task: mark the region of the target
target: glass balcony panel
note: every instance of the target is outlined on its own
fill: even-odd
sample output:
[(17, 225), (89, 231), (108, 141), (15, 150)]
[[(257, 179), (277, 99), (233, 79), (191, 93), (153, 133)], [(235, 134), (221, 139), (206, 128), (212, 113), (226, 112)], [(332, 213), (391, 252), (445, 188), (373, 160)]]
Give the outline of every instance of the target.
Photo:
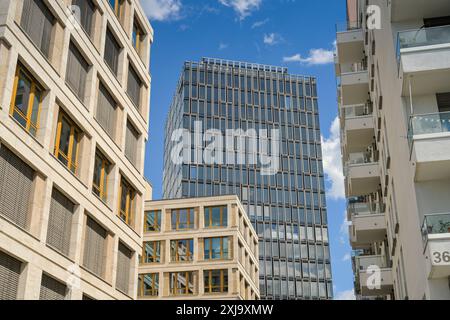
[(433, 234), (441, 234), (450, 233), (450, 213), (445, 213), (447, 214), (433, 214), (427, 215), (425, 216), (422, 228), (422, 233), (425, 239), (428, 235)]
[(424, 46), (436, 45), (441, 44), (450, 43), (450, 25), (445, 25), (447, 26), (443, 26), (428, 28), (423, 28), (415, 30), (411, 30), (399, 32), (398, 38), (398, 42), (399, 50), (409, 48)]

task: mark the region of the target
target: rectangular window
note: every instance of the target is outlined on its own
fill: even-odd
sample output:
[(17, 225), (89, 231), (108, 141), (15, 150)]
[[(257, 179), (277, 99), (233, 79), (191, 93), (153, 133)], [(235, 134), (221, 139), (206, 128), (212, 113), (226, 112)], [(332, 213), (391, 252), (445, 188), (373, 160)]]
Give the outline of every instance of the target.
[(133, 103), (134, 103), (138, 110), (140, 110), (140, 100), (141, 94), (142, 82), (139, 76), (131, 64), (129, 64), (128, 77), (127, 88), (127, 92)]
[(229, 243), (228, 245), (229, 237), (219, 237), (215, 238), (204, 238), (204, 260), (222, 260), (229, 259)]
[(184, 262), (193, 261), (194, 250), (193, 245), (193, 239), (190, 239), (186, 240), (172, 240), (171, 243), (171, 261), (174, 262)]
[(33, 182), (35, 174), (34, 170), (30, 167), (12, 152), (3, 145), (0, 145), (0, 214), (4, 216), (22, 228), (26, 229), (28, 227), (31, 205), (30, 207), (33, 191)]
[(100, 82), (99, 86), (97, 106), (96, 117), (97, 120), (102, 127), (108, 134), (111, 138), (115, 138), (116, 125), (117, 109), (118, 106), (115, 100), (103, 84)]
[(43, 54), (48, 58), (50, 55), (50, 46), (52, 31), (56, 20), (50, 11), (44, 3), (43, 0), (23, 0), (23, 10), (20, 25)]
[(159, 292), (159, 276), (158, 272), (153, 274), (143, 274), (139, 275), (138, 284), (139, 285), (138, 292), (139, 297), (154, 297), (158, 296)]
[(68, 60), (67, 64), (66, 77), (66, 82), (68, 85), (74, 92), (80, 100), (84, 103), (85, 99), (85, 94), (86, 80), (89, 69), (89, 64), (82, 55), (78, 48), (71, 42), (69, 48)]
[(207, 207), (203, 210), (205, 210), (205, 227), (207, 228), (226, 227), (228, 224), (227, 206), (221, 206), (219, 207)]
[(139, 55), (140, 54), (141, 54), (142, 43), (144, 39), (145, 35), (142, 29), (137, 21), (134, 21), (133, 25), (132, 40), (133, 47), (135, 48)]
[(105, 253), (106, 255), (108, 231), (99, 224), (91, 218), (87, 217), (85, 236), (84, 253), (83, 262), (83, 266), (85, 267), (98, 276), (103, 278), (105, 271), (106, 266), (105, 264), (106, 262)]
[(149, 242), (144, 242), (143, 249), (142, 259), (142, 263), (146, 264), (155, 263), (160, 263), (161, 261), (161, 242), (159, 241), (151, 241)]
[(93, 193), (99, 197), (102, 201), (106, 202), (107, 198), (107, 184), (109, 172), (111, 167), (111, 163), (97, 150), (95, 158), (94, 170), (93, 181), (93, 190), (92, 188)]
[(116, 288), (125, 294), (129, 294), (130, 275), (131, 269), (131, 263), (133, 255), (133, 252), (121, 242), (119, 242), (118, 253), (117, 267), (116, 280)]
[(80, 21), (81, 25), (86, 32), (89, 36), (92, 36), (92, 29), (96, 7), (92, 0), (73, 0), (72, 5), (77, 5), (80, 10)]
[(117, 76), (118, 70), (118, 64), (121, 47), (112, 32), (108, 29), (106, 35), (105, 50), (104, 57), (105, 61), (111, 69), (116, 76)]
[(39, 125), (39, 114), (41, 107), (43, 96), (43, 90), (34, 78), (19, 64), (16, 71), (13, 91), (13, 95), (11, 103), (10, 115), (27, 131), (34, 136), (36, 135)]
[(22, 263), (18, 260), (10, 256), (5, 253), (0, 251), (0, 300), (15, 300), (17, 299)]
[(125, 0), (108, 0), (109, 2), (109, 4), (113, 10), (116, 16), (120, 19), (123, 17), (124, 11), (124, 4)]
[(138, 132), (128, 120), (127, 124), (126, 137), (125, 154), (129, 161), (136, 167), (137, 165), (137, 152), (138, 148), (139, 134)]
[(194, 272), (190, 271), (191, 272), (178, 272), (170, 273), (169, 277), (170, 281), (170, 291), (171, 295), (193, 295), (195, 292), (194, 276)]
[(78, 157), (79, 147), (81, 136), (81, 131), (74, 123), (65, 113), (60, 111), (58, 121), (56, 136), (54, 155), (60, 161), (72, 172), (76, 175), (78, 172)]
[(40, 291), (40, 295), (39, 300), (65, 300), (67, 293), (67, 286), (59, 281), (45, 274), (42, 274), (42, 277)]
[(204, 273), (204, 283), (205, 293), (227, 293), (228, 291), (228, 270), (205, 270)]
[(145, 232), (157, 232), (161, 231), (161, 211), (159, 210), (152, 210), (154, 211), (149, 211), (145, 212)]
[(195, 216), (194, 209), (190, 208), (192, 209), (176, 209), (172, 210), (171, 214), (171, 218), (172, 230), (191, 230), (195, 228), (195, 224), (194, 220)]
[(119, 217), (127, 224), (131, 226), (133, 222), (134, 199), (136, 194), (136, 192), (122, 176), (121, 180), (120, 191), (120, 200)]
[(72, 222), (75, 210), (75, 204), (71, 201), (59, 191), (53, 188), (51, 200), (47, 236), (47, 244), (67, 256), (69, 255), (71, 236)]

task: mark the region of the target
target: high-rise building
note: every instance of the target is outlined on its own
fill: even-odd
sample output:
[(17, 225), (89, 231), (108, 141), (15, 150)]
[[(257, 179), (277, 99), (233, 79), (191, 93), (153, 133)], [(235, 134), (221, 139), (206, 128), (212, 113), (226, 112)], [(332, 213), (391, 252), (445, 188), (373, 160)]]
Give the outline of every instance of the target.
[(0, 6), (0, 299), (132, 299), (137, 297), (137, 278), (138, 258), (142, 249), (142, 229), (144, 197), (147, 185), (143, 175), (144, 161), (144, 148), (148, 130), (150, 81), (149, 58), (153, 32), (138, 0), (1, 0)]
[(173, 199), (158, 201), (145, 201), (144, 242), (139, 274), (138, 299), (177, 299), (252, 300), (259, 299), (258, 278), (259, 271), (258, 260), (258, 237), (238, 198), (234, 196), (222, 196), (209, 198)]
[[(185, 62), (168, 117), (165, 130), (165, 169), (163, 187), (165, 198), (175, 198), (213, 196), (232, 194), (239, 197), (259, 237), (260, 292), (262, 299), (326, 299), (332, 297), (330, 254), (328, 239), (327, 217), (320, 136), (316, 78), (291, 75), (286, 68), (209, 58), (204, 58), (199, 62)], [(177, 155), (181, 149), (184, 160), (179, 162)], [(180, 145), (181, 131), (187, 132)], [(214, 139), (214, 147), (209, 146)]]
[(353, 264), (355, 275), (355, 288), (358, 298), (407, 299), (450, 299), (450, 167), (450, 2), (437, 0), (422, 1), (416, 0), (367, 1), (347, 0), (348, 22), (338, 28), (336, 69), (339, 80), (338, 90), (343, 158), (351, 244), (354, 249)]

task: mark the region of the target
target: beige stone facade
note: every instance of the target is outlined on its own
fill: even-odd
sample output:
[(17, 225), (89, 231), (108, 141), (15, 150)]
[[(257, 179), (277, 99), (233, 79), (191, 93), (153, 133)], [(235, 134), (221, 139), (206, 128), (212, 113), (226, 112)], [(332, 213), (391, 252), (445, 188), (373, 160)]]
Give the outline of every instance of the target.
[(450, 59), (450, 2), (438, 0), (421, 1), (417, 0), (347, 0), (348, 22), (338, 27), (337, 40), (336, 73), (339, 79), (338, 94), (341, 130), (341, 140), (345, 179), (345, 190), (348, 201), (348, 213), (350, 242), (354, 250), (352, 259), (355, 276), (355, 292), (359, 299), (450, 299)]
[[(142, 249), (142, 229), (144, 196), (149, 187), (143, 176), (145, 143), (148, 139), (150, 83), (149, 62), (153, 31), (138, 0), (63, 0), (1, 0), (0, 6), (0, 299), (136, 299), (138, 258)], [(112, 1), (118, 4), (111, 8)]]
[(145, 202), (144, 247), (139, 272), (138, 299), (229, 299), (252, 300), (259, 299), (258, 237), (238, 198), (234, 196), (211, 197), (155, 201)]

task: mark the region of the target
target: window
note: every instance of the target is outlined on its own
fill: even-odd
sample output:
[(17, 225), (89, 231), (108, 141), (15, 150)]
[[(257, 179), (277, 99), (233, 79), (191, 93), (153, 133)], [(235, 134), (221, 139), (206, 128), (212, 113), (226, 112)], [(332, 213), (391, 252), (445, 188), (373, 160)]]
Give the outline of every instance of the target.
[(42, 274), (42, 277), (40, 291), (40, 295), (39, 300), (65, 300), (67, 292), (67, 288), (66, 285), (55, 279), (51, 277), (46, 274)]
[(97, 150), (95, 158), (94, 170), (93, 181), (93, 190), (92, 188), (93, 193), (99, 197), (102, 201), (106, 202), (107, 198), (107, 183), (111, 165), (109, 161)]
[(121, 242), (119, 242), (118, 253), (117, 267), (116, 280), (116, 288), (125, 294), (129, 294), (130, 273), (131, 269), (131, 263), (133, 255), (133, 252), (128, 248)]
[(145, 36), (145, 35), (142, 29), (136, 20), (135, 22), (134, 20), (133, 27), (132, 38), (132, 42), (133, 46), (139, 54), (141, 53), (141, 49), (143, 40)]
[(226, 227), (228, 224), (227, 218), (228, 220), (227, 211), (227, 206), (223, 206), (219, 207), (206, 207), (205, 210), (205, 228)]
[(144, 242), (143, 249), (142, 259), (142, 263), (146, 264), (155, 263), (160, 263), (161, 261), (161, 242), (159, 241), (151, 241), (149, 242)]
[(125, 154), (129, 161), (136, 167), (137, 165), (137, 152), (138, 148), (139, 134), (138, 132), (128, 120), (127, 124), (126, 139), (125, 150)]
[(204, 272), (204, 283), (205, 293), (224, 293), (228, 292), (228, 270), (207, 270), (205, 271)]
[(118, 67), (119, 56), (121, 49), (121, 47), (111, 31), (108, 28), (106, 35), (105, 50), (104, 57), (105, 61), (111, 69), (117, 77)]
[(96, 118), (101, 126), (107, 132), (110, 137), (114, 139), (115, 137), (116, 124), (117, 104), (115, 100), (102, 83), (100, 82), (99, 86), (98, 97), (97, 105)]
[(158, 272), (153, 274), (143, 274), (139, 275), (138, 284), (139, 288), (138, 289), (138, 296), (141, 297), (153, 297), (158, 296), (159, 292), (159, 276)]
[(78, 158), (79, 147), (81, 135), (81, 131), (65, 113), (60, 111), (57, 128), (54, 154), (69, 170), (75, 174), (77, 174), (78, 164), (77, 162)]
[(125, 0), (108, 0), (110, 5), (114, 12), (117, 17), (121, 19), (123, 15), (124, 11), (124, 4)]
[(10, 256), (5, 253), (0, 251), (0, 300), (15, 300), (17, 299), (20, 275), (22, 266), (22, 263), (18, 260)]
[(440, 113), (449, 112), (450, 112), (450, 93), (439, 93), (437, 94), (436, 95), (437, 99), (437, 103), (438, 107)]
[(33, 183), (35, 171), (24, 162), (11, 151), (3, 145), (0, 145), (0, 214), (4, 216), (22, 228), (27, 229), (29, 222), (29, 218), (31, 206), (30, 206), (33, 193)]
[(55, 21), (54, 17), (42, 0), (24, 0), (21, 20), (20, 25), (43, 54), (48, 58), (50, 54), (50, 45), (52, 32)]
[(193, 261), (193, 255), (194, 251), (193, 244), (193, 239), (188, 239), (190, 240), (172, 240), (171, 243), (171, 258), (172, 262), (182, 262)]
[(219, 237), (215, 238), (204, 238), (204, 260), (220, 260), (229, 259), (229, 243), (228, 245), (229, 237)]
[(122, 176), (120, 188), (120, 200), (119, 217), (127, 224), (131, 226), (133, 221), (134, 200), (136, 192)]
[(92, 0), (73, 0), (72, 5), (75, 5), (79, 7), (80, 11), (80, 23), (83, 28), (89, 36), (92, 36), (92, 29), (94, 18), (94, 16), (96, 8)]
[(145, 214), (145, 232), (157, 232), (161, 231), (161, 211), (159, 210), (155, 210), (151, 211), (147, 211)]
[(172, 230), (190, 230), (194, 229), (194, 218), (195, 216), (194, 209), (174, 209), (171, 213)]
[(16, 71), (10, 114), (14, 119), (18, 121), (21, 126), (32, 135), (35, 136), (37, 132), (39, 124), (39, 112), (40, 112), (43, 95), (43, 90), (34, 78), (20, 65), (19, 65)]
[(190, 295), (194, 294), (195, 290), (194, 281), (194, 272), (190, 271), (191, 272), (178, 272), (170, 273), (169, 277), (170, 281), (170, 293), (173, 295)]
[(83, 266), (85, 267), (98, 276), (103, 277), (105, 271), (106, 263), (105, 252), (106, 254), (108, 231), (99, 224), (91, 218), (87, 217), (85, 236), (84, 253), (83, 262)]
[(59, 191), (57, 189), (53, 189), (51, 200), (47, 236), (47, 244), (67, 256), (69, 255), (71, 237), (72, 221), (75, 210), (75, 204), (71, 201)]
[(68, 60), (67, 64), (66, 77), (66, 82), (68, 85), (74, 92), (83, 103), (85, 99), (85, 91), (87, 74), (89, 69), (89, 65), (82, 55), (78, 48), (71, 42), (69, 48)]
[(142, 85), (142, 82), (139, 76), (131, 64), (129, 64), (128, 77), (127, 88), (127, 92), (132, 101), (139, 111), (140, 107), (140, 97)]

